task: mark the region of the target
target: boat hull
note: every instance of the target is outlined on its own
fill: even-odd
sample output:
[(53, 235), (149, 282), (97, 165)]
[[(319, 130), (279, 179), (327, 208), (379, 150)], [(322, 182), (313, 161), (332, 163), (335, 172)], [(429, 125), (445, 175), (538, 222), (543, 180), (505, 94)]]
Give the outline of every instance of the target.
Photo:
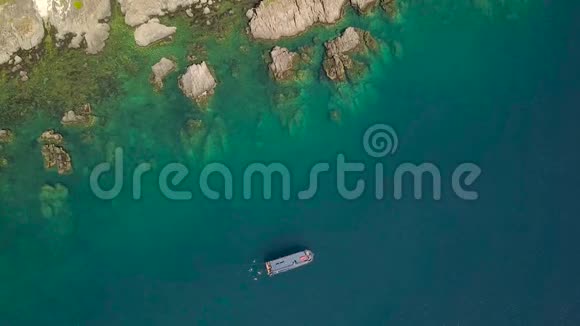
[(310, 264), (314, 259), (314, 253), (309, 250), (303, 250), (305, 251), (300, 251), (287, 256), (282, 257), (274, 260), (269, 261), (265, 263), (267, 273), (269, 276), (273, 276), (282, 273)]

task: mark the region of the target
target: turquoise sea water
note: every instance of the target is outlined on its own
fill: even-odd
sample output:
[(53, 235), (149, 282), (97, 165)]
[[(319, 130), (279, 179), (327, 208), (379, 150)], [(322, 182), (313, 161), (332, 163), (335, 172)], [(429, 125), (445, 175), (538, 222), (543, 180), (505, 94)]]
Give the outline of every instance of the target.
[[(206, 113), (200, 113), (181, 95), (174, 77), (160, 95), (151, 92), (148, 67), (165, 54), (180, 59), (180, 74), (186, 65), (181, 41), (188, 35), (179, 33), (174, 46), (157, 47), (137, 75), (125, 77), (125, 94), (99, 104), (94, 111), (103, 113), (95, 136), (100, 143), (124, 147), (126, 173), (140, 162), (152, 162), (155, 170), (144, 177), (143, 199), (131, 199), (130, 174), (125, 174), (126, 186), (119, 197), (109, 202), (98, 199), (89, 191), (88, 168), (106, 159), (105, 154), (92, 152), (77, 140), (81, 136), (70, 132), (71, 150), (77, 169), (73, 176), (62, 178), (38, 172), (21, 184), (8, 184), (21, 199), (20, 205), (2, 204), (2, 219), (18, 218), (30, 221), (19, 226), (3, 223), (0, 280), (0, 321), (4, 325), (233, 325), (274, 323), (281, 325), (577, 325), (580, 320), (580, 290), (573, 276), (578, 272), (574, 191), (579, 177), (569, 170), (579, 161), (573, 111), (578, 102), (578, 25), (566, 14), (578, 6), (542, 2), (513, 5), (512, 12), (495, 12), (490, 16), (470, 7), (451, 3), (413, 5), (398, 24), (389, 23), (380, 13), (362, 19), (351, 13), (335, 27), (320, 27), (298, 38), (280, 43), (291, 48), (314, 43), (318, 50), (310, 77), (297, 86), (271, 83), (262, 56), (271, 43), (252, 43), (243, 35), (207, 44), (209, 61), (220, 83)], [(241, 199), (243, 167), (252, 162), (282, 162), (292, 170), (293, 194), (307, 186), (309, 167), (318, 162), (335, 162), (338, 153), (372, 167), (379, 161), (365, 154), (361, 139), (366, 128), (377, 123), (390, 124), (398, 133), (399, 147), (396, 153), (381, 160), (388, 172), (401, 162), (433, 162), (442, 170), (443, 200), (413, 199), (409, 190), (403, 200), (392, 199), (392, 188), (387, 187), (385, 199), (375, 200), (372, 190), (374, 176), (370, 168), (363, 175), (368, 188), (362, 198), (348, 202), (338, 195), (333, 174), (323, 175), (315, 199), (283, 201), (275, 190), (273, 200)], [(381, 52), (370, 55), (369, 70), (361, 82), (337, 88), (319, 76), (320, 44), (351, 24), (368, 30), (383, 44)], [(39, 218), (38, 188), (45, 183), (63, 182), (71, 191), (68, 200), (74, 232), (60, 237)], [(316, 252), (315, 264), (273, 279), (254, 280), (248, 264), (302, 245)], [(201, 165), (212, 160), (226, 163), (234, 173), (234, 200), (211, 201), (202, 197), (195, 182)], [(190, 165), (192, 173), (180, 189), (194, 189), (194, 200), (184, 202), (169, 201), (160, 194), (156, 178), (162, 166), (170, 161)], [(481, 194), (477, 201), (463, 201), (452, 194), (450, 175), (461, 162), (476, 162), (484, 172), (473, 187)], [(203, 150), (192, 154), (180, 141), (179, 131), (188, 117), (207, 120), (210, 132)], [(275, 93), (297, 91), (298, 96), (280, 104), (274, 100)], [(396, 41), (402, 45), (402, 55), (394, 57), (386, 44)], [(22, 163), (21, 169), (38, 170), (40, 159)], [(342, 112), (341, 123), (329, 121), (329, 109)], [(288, 124), (297, 109), (302, 113), (301, 124)], [(45, 126), (30, 126), (30, 138)]]

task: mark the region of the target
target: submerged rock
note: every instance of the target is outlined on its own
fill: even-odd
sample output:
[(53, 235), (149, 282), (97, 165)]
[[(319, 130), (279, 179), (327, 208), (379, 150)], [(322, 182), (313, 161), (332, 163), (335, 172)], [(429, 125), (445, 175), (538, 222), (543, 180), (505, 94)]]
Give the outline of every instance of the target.
[(204, 142), (208, 132), (206, 124), (200, 119), (189, 119), (186, 123), (182, 130), (180, 134), (182, 143), (185, 145), (188, 150), (196, 151), (200, 149)]
[(201, 64), (195, 64), (190, 66), (185, 74), (180, 77), (179, 82), (179, 86), (180, 88), (186, 96), (194, 100), (198, 101), (208, 96), (212, 95), (217, 83), (214, 78), (206, 63), (202, 62)]
[(53, 144), (43, 145), (41, 151), (44, 161), (44, 165), (45, 169), (49, 169), (56, 168), (59, 175), (64, 175), (72, 173), (73, 168), (71, 158), (64, 148)]
[(69, 190), (63, 184), (49, 185), (47, 184), (42, 186), (39, 194), (40, 206), (40, 210), (43, 217), (47, 219), (50, 233), (62, 236), (69, 235), (74, 229), (74, 222), (72, 213), (68, 202), (69, 196)]
[(0, 2), (0, 64), (4, 64), (10, 61), (11, 56), (20, 50), (31, 50), (40, 44), (44, 38), (45, 32), (42, 18), (36, 11), (33, 0), (15, 0), (17, 1)]
[(7, 144), (12, 142), (14, 138), (14, 136), (12, 132), (10, 130), (6, 129), (0, 129), (0, 144)]
[(336, 109), (333, 109), (329, 111), (329, 116), (330, 120), (336, 123), (340, 123), (342, 120), (342, 114), (340, 110)]
[(163, 81), (168, 75), (176, 69), (176, 63), (164, 57), (152, 67), (152, 76), (151, 81), (155, 88), (158, 90), (162, 89), (164, 85)]
[(160, 23), (158, 19), (152, 19), (147, 23), (140, 26), (135, 30), (134, 35), (137, 45), (142, 46), (147, 46), (153, 43), (160, 41), (173, 35), (176, 31), (176, 27), (169, 27), (164, 25)]
[(376, 2), (378, 0), (350, 0), (351, 4), (357, 11), (361, 12), (365, 12), (371, 9)]
[(364, 52), (368, 49), (375, 49), (377, 45), (368, 32), (357, 29), (352, 27), (348, 27), (341, 36), (325, 43), (326, 52), (323, 64), (323, 68), (328, 78), (334, 81), (346, 81), (349, 73), (354, 74), (359, 64), (351, 58), (352, 54)]
[(250, 20), (249, 26), (251, 35), (255, 38), (260, 39), (269, 39), (273, 40), (285, 37), (298, 35), (317, 23), (331, 24), (337, 21), (341, 18), (343, 8), (347, 0), (297, 0), (293, 1), (283, 0), (262, 0), (258, 7), (250, 10), (246, 14)]
[(203, 119), (191, 119), (187, 121), (185, 126), (181, 130), (180, 135), (181, 141), (185, 151), (189, 156), (198, 160), (209, 161), (222, 157), (223, 153), (227, 151), (227, 134), (224, 121), (218, 116), (210, 116), (206, 115)]
[(86, 44), (86, 52), (90, 54), (95, 54), (101, 51), (105, 46), (105, 42), (109, 36), (110, 26), (103, 21), (111, 16), (111, 2), (108, 0), (58, 0), (50, 3), (47, 14), (49, 23), (54, 26), (57, 31), (56, 38), (63, 41), (69, 35), (73, 36), (69, 47), (74, 48), (80, 47), (83, 40)]
[(383, 9), (387, 14), (392, 21), (396, 18), (400, 11), (398, 1), (400, 0), (381, 0), (381, 6)]
[(288, 79), (292, 75), (295, 62), (298, 57), (297, 53), (291, 52), (286, 48), (275, 46), (270, 53), (272, 62), (269, 66), (270, 70), (274, 76), (275, 79), (280, 80)]
[(46, 218), (50, 219), (58, 216), (62, 214), (67, 208), (67, 201), (69, 193), (68, 189), (61, 184), (56, 184), (55, 186), (47, 185), (43, 185), (41, 189), (39, 197), (41, 204), (41, 209), (42, 215)]
[(96, 119), (92, 114), (92, 109), (90, 104), (85, 104), (75, 112), (74, 110), (70, 110), (65, 113), (60, 122), (65, 126), (83, 127), (84, 128), (89, 127), (93, 125)]

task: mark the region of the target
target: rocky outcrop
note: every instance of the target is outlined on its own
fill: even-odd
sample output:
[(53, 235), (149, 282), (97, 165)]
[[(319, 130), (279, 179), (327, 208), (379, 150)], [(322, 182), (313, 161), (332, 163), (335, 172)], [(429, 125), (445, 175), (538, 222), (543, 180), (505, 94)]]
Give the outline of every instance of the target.
[(195, 64), (190, 66), (187, 71), (179, 80), (179, 86), (185, 95), (190, 98), (198, 101), (208, 96), (213, 94), (213, 91), (217, 84), (217, 83), (206, 63), (202, 62), (201, 64)]
[(0, 129), (0, 144), (7, 144), (12, 142), (14, 138), (13, 134), (10, 130), (6, 129)]
[(180, 8), (188, 7), (201, 0), (118, 0), (122, 11), (125, 15), (125, 24), (132, 26), (137, 26), (147, 22), (151, 17), (162, 16), (168, 13), (177, 11)]
[(53, 130), (48, 130), (44, 132), (43, 132), (39, 138), (39, 142), (46, 144), (53, 144), (58, 145), (62, 144), (63, 140), (63, 136), (59, 133), (58, 133)]
[(48, 22), (56, 28), (57, 32), (56, 37), (60, 40), (64, 40), (69, 35), (74, 35), (68, 47), (75, 48), (80, 48), (84, 40), (86, 47), (86, 53), (93, 54), (100, 52), (105, 46), (105, 42), (109, 36), (110, 26), (103, 21), (111, 17), (111, 4), (109, 0), (85, 0), (81, 1), (75, 0), (67, 0), (49, 1), (48, 14)]
[(0, 1), (0, 64), (4, 64), (8, 62), (13, 54), (21, 50), (30, 50), (37, 46), (42, 42), (45, 32), (42, 19), (35, 9), (33, 0), (11, 0), (7, 1)]
[(176, 69), (176, 65), (173, 61), (166, 58), (162, 58), (159, 62), (152, 66), (152, 76), (151, 81), (155, 88), (158, 90), (162, 89), (164, 84), (164, 79), (172, 72)]
[(71, 157), (63, 147), (61, 146), (63, 142), (63, 138), (61, 134), (57, 133), (53, 130), (49, 130), (40, 135), (39, 141), (42, 143), (41, 153), (44, 161), (44, 166), (47, 170), (56, 168), (59, 175), (66, 175), (72, 173), (73, 170)]
[(95, 122), (96, 118), (92, 114), (92, 108), (90, 104), (86, 104), (81, 107), (75, 111), (76, 110), (70, 110), (65, 113), (61, 120), (61, 125), (68, 126), (86, 128), (92, 126)]
[(270, 53), (272, 63), (268, 66), (273, 75), (275, 79), (280, 80), (288, 79), (293, 73), (294, 64), (298, 58), (298, 54), (290, 51), (286, 48), (275, 46)]
[(72, 162), (69, 154), (62, 147), (52, 144), (43, 145), (41, 152), (44, 160), (45, 169), (51, 169), (56, 168), (59, 175), (64, 175), (72, 173)]
[(169, 27), (164, 25), (159, 22), (159, 20), (154, 18), (148, 22), (140, 26), (135, 30), (134, 35), (137, 45), (144, 47), (167, 38), (173, 35), (176, 31), (176, 27)]
[(378, 0), (350, 0), (351, 4), (357, 11), (361, 12), (365, 12), (372, 8), (373, 6), (377, 1)]
[(323, 68), (328, 78), (334, 81), (346, 81), (348, 76), (354, 74), (360, 65), (350, 57), (351, 55), (367, 51), (369, 49), (375, 49), (377, 45), (368, 32), (351, 27), (344, 31), (342, 35), (332, 40), (325, 43), (326, 53), (323, 64)]
[(284, 0), (263, 0), (258, 7), (250, 10), (247, 15), (250, 20), (249, 27), (251, 35), (255, 38), (275, 40), (284, 37), (295, 36), (305, 31), (310, 27), (318, 23), (328, 24), (336, 22), (341, 18), (343, 7), (347, 0), (296, 0), (292, 1)]

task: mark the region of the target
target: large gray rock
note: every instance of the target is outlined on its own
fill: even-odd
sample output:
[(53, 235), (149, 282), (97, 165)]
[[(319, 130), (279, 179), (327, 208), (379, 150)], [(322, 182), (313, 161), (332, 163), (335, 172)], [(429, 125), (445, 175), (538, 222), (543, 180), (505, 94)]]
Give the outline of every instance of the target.
[(282, 80), (288, 78), (292, 71), (297, 55), (296, 53), (291, 52), (286, 48), (275, 46), (270, 53), (272, 62), (269, 66), (269, 68), (272, 73), (277, 80)]
[(7, 63), (12, 55), (20, 50), (29, 50), (35, 47), (41, 43), (44, 37), (45, 32), (41, 16), (36, 11), (33, 0), (9, 0), (0, 2), (5, 4), (0, 5), (0, 64)]
[(73, 0), (60, 0), (56, 1), (49, 1), (48, 14), (48, 22), (55, 27), (57, 32), (56, 37), (64, 41), (67, 35), (74, 35), (69, 46), (73, 48), (79, 48), (82, 42), (86, 41), (86, 53), (93, 54), (100, 52), (105, 46), (105, 42), (109, 36), (110, 26), (102, 21), (111, 16), (111, 4), (109, 0), (85, 0), (81, 1)]
[(333, 56), (337, 54), (346, 53), (355, 49), (361, 44), (361, 37), (358, 30), (352, 27), (348, 27), (343, 33), (342, 35), (332, 40), (325, 43), (326, 51), (327, 56)]
[(343, 7), (347, 0), (296, 0), (292, 1), (286, 0), (263, 0), (258, 7), (251, 10), (246, 14), (250, 19), (249, 25), (251, 34), (254, 38), (261, 39), (270, 39), (274, 40), (284, 37), (295, 36), (305, 31), (314, 24), (321, 23), (329, 24), (335, 22), (341, 18)]
[(147, 46), (151, 44), (167, 38), (172, 35), (176, 32), (176, 27), (169, 27), (162, 24), (156, 19), (151, 19), (150, 21), (140, 26), (135, 30), (134, 35), (137, 45), (142, 46)]
[(118, 0), (122, 11), (125, 15), (125, 24), (132, 26), (137, 26), (146, 22), (152, 17), (157, 16), (162, 16), (168, 13), (174, 12), (181, 8), (188, 7), (200, 0), (189, 0)]
[(185, 74), (179, 79), (179, 86), (185, 95), (190, 98), (195, 100), (199, 100), (214, 93), (213, 91), (217, 84), (213, 76), (206, 63), (202, 62), (201, 64), (195, 64), (190, 66)]
[(152, 66), (152, 74), (153, 72), (152, 82), (156, 89), (160, 89), (163, 88), (163, 81), (170, 73), (176, 69), (176, 63), (166, 58), (162, 58), (159, 62)]

